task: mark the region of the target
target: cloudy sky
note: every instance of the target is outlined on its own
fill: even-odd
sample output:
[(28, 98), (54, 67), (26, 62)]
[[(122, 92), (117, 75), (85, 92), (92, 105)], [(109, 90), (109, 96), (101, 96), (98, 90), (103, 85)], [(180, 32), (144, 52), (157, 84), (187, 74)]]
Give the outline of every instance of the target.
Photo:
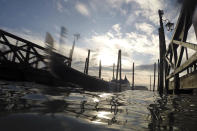
[[(44, 45), (45, 32), (50, 32), (53, 36), (56, 42), (57, 50), (59, 47), (59, 41), (60, 27), (63, 26), (67, 28), (68, 32), (67, 37), (63, 46), (61, 52), (68, 56), (73, 40), (73, 34), (80, 33), (81, 37), (77, 42), (73, 57), (73, 68), (83, 71), (85, 59), (87, 56), (87, 50), (91, 49), (90, 68), (90, 74), (98, 77), (98, 68), (99, 60), (101, 60), (103, 68), (102, 77), (106, 80), (110, 80), (112, 76), (112, 65), (117, 62), (118, 49), (122, 49), (122, 62), (123, 74), (122, 76), (126, 75), (131, 82), (132, 67), (132, 63), (135, 62), (136, 69), (135, 74), (135, 83), (138, 85), (149, 85), (149, 79), (150, 75), (153, 75), (153, 63), (156, 62), (159, 57), (159, 51), (158, 30), (159, 24), (158, 9), (164, 10), (164, 19), (168, 19), (172, 22), (176, 23), (179, 13), (181, 7), (180, 0), (0, 0), (0, 28), (8, 31), (41, 45)], [(173, 32), (166, 32), (166, 40), (168, 44)]]

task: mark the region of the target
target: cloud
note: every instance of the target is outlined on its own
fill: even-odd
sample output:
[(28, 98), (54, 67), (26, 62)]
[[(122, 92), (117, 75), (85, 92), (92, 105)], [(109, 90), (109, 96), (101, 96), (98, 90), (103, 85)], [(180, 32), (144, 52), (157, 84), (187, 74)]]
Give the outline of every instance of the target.
[(120, 32), (121, 28), (119, 24), (116, 24), (112, 26), (112, 29), (116, 31), (116, 32)]
[[(147, 65), (140, 65), (136, 66), (136, 68), (134, 69), (139, 70), (152, 71), (154, 70), (154, 64), (149, 64)], [(156, 67), (157, 69), (157, 64)]]
[(144, 22), (145, 23), (136, 23), (135, 25), (136, 29), (141, 31), (149, 35), (153, 34), (152, 33), (155, 29), (152, 25)]
[(57, 8), (57, 9), (59, 12), (63, 12), (63, 6), (59, 0), (58, 0), (56, 4)]
[(78, 2), (77, 2), (75, 6), (75, 9), (81, 14), (85, 16), (90, 16), (90, 13), (86, 5), (82, 3)]

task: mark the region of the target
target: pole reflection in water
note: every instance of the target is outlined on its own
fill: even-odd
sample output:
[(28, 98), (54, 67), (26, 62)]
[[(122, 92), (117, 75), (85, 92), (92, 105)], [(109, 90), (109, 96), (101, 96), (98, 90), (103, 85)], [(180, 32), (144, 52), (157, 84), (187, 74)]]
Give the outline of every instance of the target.
[(58, 130), (62, 131), (67, 129), (72, 130), (148, 130), (152, 131), (163, 130), (195, 130), (197, 119), (197, 100), (195, 96), (184, 95), (178, 96), (169, 96), (162, 99), (156, 93), (148, 91), (143, 91), (131, 90), (119, 93), (86, 92), (78, 88), (60, 87), (49, 87), (32, 83), (20, 83), (0, 82), (0, 130), (15, 130), (16, 127), (22, 131), (29, 130), (31, 131), (36, 130), (40, 131), (45, 130), (53, 131)]

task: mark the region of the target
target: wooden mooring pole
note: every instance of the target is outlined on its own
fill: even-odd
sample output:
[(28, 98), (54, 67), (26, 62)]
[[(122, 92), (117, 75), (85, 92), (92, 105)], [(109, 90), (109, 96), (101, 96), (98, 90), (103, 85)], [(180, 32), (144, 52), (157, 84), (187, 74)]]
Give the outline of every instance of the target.
[(101, 61), (100, 59), (99, 66), (99, 77), (101, 80), (101, 69), (102, 69), (101, 65)]
[(85, 61), (84, 74), (86, 74), (87, 62), (87, 57)]
[(119, 55), (120, 55), (119, 59), (120, 67), (120, 73), (119, 71), (120, 74), (119, 75), (120, 79), (119, 77), (120, 81), (119, 91), (121, 91), (121, 81), (122, 83), (121, 74), (122, 73), (121, 66), (122, 68), (121, 59), (121, 50), (119, 50)]
[[(118, 85), (119, 83), (119, 87), (116, 88), (118, 88), (117, 91), (121, 91), (121, 50), (119, 50), (118, 55), (117, 67), (116, 74), (116, 81)], [(118, 83), (118, 73), (119, 75), (119, 79), (120, 79)]]
[(84, 70), (85, 74), (88, 74), (89, 64), (90, 51), (89, 49), (88, 51), (88, 57), (86, 58), (85, 69)]
[(159, 70), (160, 74), (160, 78), (159, 81), (160, 79), (159, 86), (159, 93), (161, 97), (163, 94), (164, 83), (164, 79), (165, 63), (165, 57), (166, 49), (165, 38), (163, 25), (163, 21), (162, 17), (164, 13), (162, 12), (164, 11), (160, 10), (158, 12), (160, 20), (159, 36), (159, 42), (160, 58), (160, 72)]
[(134, 63), (133, 61), (133, 66), (132, 79), (132, 90), (134, 90)]
[(112, 80), (114, 80), (115, 79), (114, 74), (115, 68), (115, 64), (113, 64), (113, 76)]
[(154, 63), (154, 78), (153, 87), (153, 91), (155, 91), (155, 81), (156, 69), (156, 63)]
[(118, 58), (116, 71), (116, 83), (118, 81), (118, 77), (119, 67), (119, 52), (118, 54)]
[(151, 74), (150, 76), (150, 92), (151, 90)]
[(160, 70), (160, 62), (158, 58), (158, 71), (157, 69), (158, 73), (158, 79), (157, 83), (158, 81), (157, 86), (157, 91), (159, 91), (159, 87), (160, 83), (159, 84), (160, 80), (160, 75), (159, 70), (160, 72), (159, 68)]

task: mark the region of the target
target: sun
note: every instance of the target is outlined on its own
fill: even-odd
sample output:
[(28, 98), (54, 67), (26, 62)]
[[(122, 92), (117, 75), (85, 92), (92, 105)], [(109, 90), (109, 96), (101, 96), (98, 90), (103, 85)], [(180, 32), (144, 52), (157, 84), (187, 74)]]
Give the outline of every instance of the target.
[(114, 52), (111, 52), (108, 50), (109, 51), (105, 50), (103, 50), (99, 52), (99, 54), (97, 58), (99, 64), (100, 59), (101, 61), (102, 66), (109, 66), (113, 65), (114, 62), (115, 64), (116, 60), (116, 55), (112, 53)]

